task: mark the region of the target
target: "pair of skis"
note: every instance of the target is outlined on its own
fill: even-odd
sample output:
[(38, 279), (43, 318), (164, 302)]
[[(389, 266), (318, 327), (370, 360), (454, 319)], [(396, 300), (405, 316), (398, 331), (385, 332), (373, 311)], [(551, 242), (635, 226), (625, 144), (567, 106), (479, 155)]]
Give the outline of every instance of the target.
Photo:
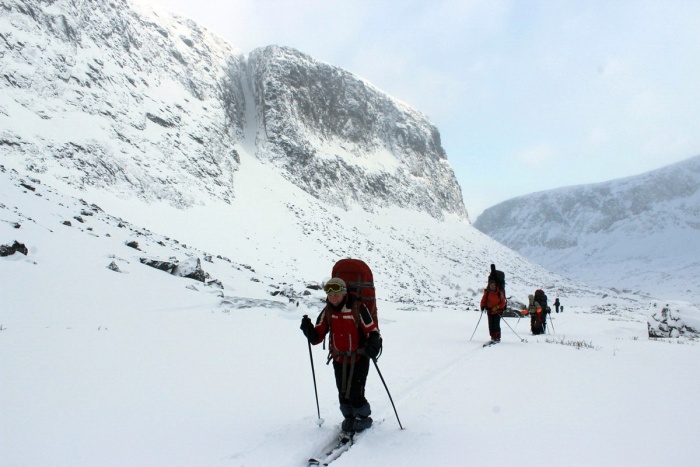
[(358, 434), (350, 437), (341, 437), (340, 433), (336, 438), (336, 440), (324, 449), (321, 455), (309, 458), (308, 463), (308, 467), (315, 466), (327, 466), (352, 447)]
[(482, 347), (489, 347), (494, 345), (500, 342), (500, 341), (491, 340), (491, 341), (485, 343)]

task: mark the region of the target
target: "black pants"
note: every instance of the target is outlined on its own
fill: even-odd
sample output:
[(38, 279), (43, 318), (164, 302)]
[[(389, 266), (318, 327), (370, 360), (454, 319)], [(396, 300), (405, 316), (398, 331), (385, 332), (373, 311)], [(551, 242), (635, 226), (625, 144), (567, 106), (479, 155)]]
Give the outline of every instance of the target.
[(500, 328), (501, 315), (497, 313), (493, 314), (487, 314), (490, 337), (494, 340), (500, 340), (501, 336), (501, 326)]
[(333, 361), (334, 370), (339, 399), (340, 404), (347, 404), (357, 409), (368, 403), (365, 397), (365, 386), (369, 370), (370, 360), (365, 356), (361, 356), (359, 360), (354, 364), (354, 368), (352, 372), (352, 378), (350, 379), (351, 362), (349, 360), (345, 366), (345, 375), (346, 385), (350, 383), (349, 397), (346, 397), (347, 391), (347, 387), (343, 388), (343, 363), (339, 362)]
[(531, 331), (533, 335), (537, 335), (545, 333), (545, 325), (543, 322), (543, 313), (531, 313)]

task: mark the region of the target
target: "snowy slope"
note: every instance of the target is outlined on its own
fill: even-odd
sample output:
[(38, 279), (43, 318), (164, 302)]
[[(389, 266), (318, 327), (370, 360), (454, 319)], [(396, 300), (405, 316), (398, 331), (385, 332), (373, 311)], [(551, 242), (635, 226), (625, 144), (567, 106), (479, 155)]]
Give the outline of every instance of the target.
[(549, 269), (572, 278), (601, 286), (645, 292), (661, 298), (679, 298), (700, 302), (700, 155), (684, 161), (638, 176), (591, 185), (571, 187), (531, 194), (510, 200), (488, 209), (475, 221), (474, 226), (500, 242)]
[(0, 82), (0, 155), (5, 166), (52, 176), (76, 187), (93, 186), (150, 200), (161, 199), (180, 207), (191, 206), (202, 194), (229, 201), (233, 196), (232, 176), (238, 165), (234, 144), (243, 137), (242, 123), (237, 116), (243, 113), (240, 86), (236, 86), (243, 58), (239, 51), (191, 21), (124, 1), (106, 2), (65, 1), (47, 2), (7, 0), (3, 2), (3, 13), (0, 17), (0, 60), (3, 78)]
[[(517, 297), (533, 287), (540, 271), (463, 223), (439, 222), (426, 215), (420, 228), (408, 211), (369, 215), (322, 207), (301, 190), (272, 176), (258, 179), (259, 192), (224, 210), (203, 230), (196, 213), (163, 235), (152, 226), (147, 230), (93, 198), (71, 199), (43, 182), (4, 169), (0, 171), (0, 245), (20, 241), (30, 251), (0, 258), (0, 355), (0, 449), (6, 466), (302, 466), (332, 435), (340, 421), (333, 380), (321, 347), (313, 350), (323, 425), (318, 428), (308, 348), (298, 327), (302, 314), (317, 315), (321, 306), (319, 292), (305, 287), (326, 278), (332, 264), (359, 238), (377, 274), (380, 321), (386, 349), (378, 362), (406, 430), (400, 431), (388, 398), (375, 370), (371, 370), (367, 391), (377, 425), (333, 465), (472, 465), (537, 466), (695, 465), (700, 454), (694, 435), (698, 405), (698, 345), (696, 339), (649, 340), (645, 315), (655, 304), (596, 292), (569, 283), (560, 297), (566, 312), (555, 316), (550, 335), (530, 337), (527, 322), (511, 318), (503, 326), (503, 343), (483, 350), (488, 330), (472, 302), (493, 256), (509, 273), (509, 287)], [(142, 265), (140, 257), (182, 261), (197, 256), (210, 279), (219, 279), (224, 289)], [(149, 218), (152, 206), (133, 202), (126, 206), (134, 218)], [(250, 180), (269, 169), (244, 158), (241, 165)], [(532, 432), (544, 434), (544, 447), (532, 448)], [(252, 228), (258, 215), (268, 219), (267, 229)], [(700, 310), (685, 304), (686, 316), (698, 317)], [(125, 245), (137, 240), (140, 251)], [(114, 262), (121, 272), (107, 268)]]
[(95, 186), (126, 197), (135, 196), (147, 201), (164, 201), (181, 209), (212, 200), (231, 202), (236, 195), (235, 178), (242, 151), (274, 165), (286, 178), (319, 200), (347, 209), (355, 205), (371, 211), (377, 208), (408, 207), (438, 218), (455, 215), (467, 219), (460, 189), (441, 144), (439, 132), (423, 114), (400, 102), (348, 72), (317, 60), (293, 49), (274, 46), (256, 49), (247, 60), (237, 49), (190, 20), (148, 7), (137, 0), (122, 0), (113, 2), (6, 0), (0, 20), (0, 56), (3, 77), (0, 81), (0, 156), (7, 167), (53, 177), (75, 187)]

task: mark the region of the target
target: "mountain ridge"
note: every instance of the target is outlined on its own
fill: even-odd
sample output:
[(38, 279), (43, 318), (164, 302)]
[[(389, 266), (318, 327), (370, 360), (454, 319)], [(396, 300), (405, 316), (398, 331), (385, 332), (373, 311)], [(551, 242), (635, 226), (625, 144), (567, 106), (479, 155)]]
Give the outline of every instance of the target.
[[(475, 243), (460, 189), (441, 144), (439, 133), (426, 116), (346, 71), (287, 47), (271, 46), (256, 49), (246, 58), (235, 48), (192, 21), (127, 0), (105, 3), (60, 1), (51, 2), (5, 0), (0, 29), (4, 79), (0, 79), (0, 162), (23, 176), (53, 180), (78, 197), (88, 197), (110, 208), (124, 202), (124, 217), (142, 212), (141, 225), (158, 225), (159, 231), (191, 235), (190, 242), (209, 238), (212, 245), (254, 259), (255, 248), (276, 248), (286, 273), (304, 277), (312, 273), (303, 265), (312, 255), (330, 262), (342, 255), (363, 255), (389, 280), (402, 286), (400, 296), (417, 295), (422, 303), (452, 303), (451, 293), (462, 284), (478, 281), (475, 272), (461, 270), (495, 262), (508, 271), (511, 281), (556, 290), (588, 289), (552, 275), (491, 243), (486, 251), (470, 251)], [(421, 226), (402, 223), (381, 227), (379, 220), (388, 215), (409, 218)], [(392, 254), (380, 252), (371, 237), (380, 230), (389, 242), (382, 247)], [(322, 238), (308, 242), (311, 230), (327, 231), (335, 242)], [(251, 213), (239, 208), (240, 198), (262, 206)], [(190, 229), (194, 219), (207, 228), (193, 235)], [(280, 189), (288, 182), (305, 194)], [(219, 228), (231, 234), (223, 240), (218, 236)], [(440, 267), (444, 272), (417, 273)], [(280, 191), (294, 199), (278, 199)]]
[[(614, 283), (619, 287), (636, 289), (650, 283), (658, 284), (658, 295), (677, 294), (695, 300), (700, 299), (696, 291), (700, 285), (697, 279), (700, 270), (700, 180), (700, 155), (659, 169), (635, 176), (595, 184), (561, 188), (518, 197), (489, 208), (474, 221), (474, 227), (530, 259), (552, 270), (576, 279), (599, 285)], [(655, 270), (648, 270), (653, 262)]]
[(61, 181), (79, 187), (93, 185), (125, 195), (133, 194), (147, 201), (163, 200), (185, 209), (202, 200), (194, 192), (206, 193), (209, 199), (233, 201), (241, 151), (252, 150), (256, 157), (272, 164), (294, 183), (317, 198), (348, 210), (354, 204), (368, 210), (391, 206), (410, 207), (439, 218), (446, 214), (468, 219), (456, 178), (440, 143), (439, 132), (425, 116), (385, 94), (349, 72), (316, 60), (289, 47), (269, 46), (254, 50), (246, 59), (239, 50), (192, 21), (127, 0), (97, 5), (60, 0), (48, 4), (32, 1), (7, 0), (0, 26), (3, 78), (0, 82), (5, 97), (0, 100), (0, 142), (10, 158), (5, 164), (40, 174), (53, 173)]

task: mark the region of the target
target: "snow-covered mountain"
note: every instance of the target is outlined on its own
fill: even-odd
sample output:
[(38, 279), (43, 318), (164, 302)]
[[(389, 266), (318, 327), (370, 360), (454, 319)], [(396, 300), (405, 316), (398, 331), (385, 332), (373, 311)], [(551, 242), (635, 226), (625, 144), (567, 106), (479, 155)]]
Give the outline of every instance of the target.
[(657, 297), (675, 297), (700, 302), (700, 155), (641, 175), (590, 185), (569, 187), (526, 195), (501, 203), (486, 210), (473, 224), (476, 228), (535, 262), (561, 274), (596, 285), (649, 293)]
[[(470, 226), (457, 183), (440, 144), (438, 131), (423, 115), (341, 69), (318, 62), (292, 49), (271, 47), (255, 50), (247, 60), (235, 49), (191, 21), (129, 1), (99, 2), (50, 1), (4, 1), (0, 27), (3, 78), (0, 82), (0, 165), (17, 180), (49, 187), (100, 206), (107, 214), (220, 254), (265, 273), (270, 287), (292, 282), (299, 296), (310, 277), (321, 281), (334, 261), (344, 256), (360, 256), (373, 266), (380, 278), (397, 286), (388, 289), (384, 298), (424, 304), (472, 305), (492, 261), (509, 270), (513, 291), (546, 285), (600, 296), (604, 295), (532, 267), (508, 250), (486, 240)], [(260, 264), (260, 249), (278, 251), (275, 264)], [(30, 216), (20, 210), (5, 219), (16, 223), (15, 215)], [(22, 241), (23, 229), (6, 242)]]
[[(109, 2), (6, 0), (0, 20), (0, 48), (3, 78), (0, 82), (0, 164), (21, 180), (33, 180), (102, 207), (108, 214), (218, 253), (265, 272), (275, 284), (287, 281), (300, 287), (310, 277), (320, 278), (319, 260), (326, 273), (329, 263), (343, 256), (361, 256), (377, 269), (379, 277), (397, 285), (386, 298), (414, 303), (468, 306), (481, 285), (489, 264), (493, 262), (508, 273), (509, 291), (523, 301), (534, 288), (545, 287), (563, 294), (572, 292), (600, 296), (606, 294), (548, 273), (493, 242), (485, 241), (471, 228), (455, 177), (440, 143), (439, 133), (423, 114), (381, 92), (365, 81), (345, 71), (288, 48), (272, 46), (254, 50), (249, 57), (194, 22), (131, 0)], [(277, 249), (276, 264), (259, 265), (259, 249)], [(257, 204), (255, 215), (249, 215), (249, 202)]]
[[(698, 309), (685, 303), (651, 303), (642, 296), (584, 285), (545, 270), (470, 226), (436, 130), (425, 117), (342, 70), (281, 47), (260, 48), (247, 58), (191, 21), (123, 0), (2, 0), (0, 10), (0, 440), (3, 465), (14, 466), (300, 466), (334, 436), (340, 423), (335, 383), (322, 346), (310, 349), (298, 328), (302, 315), (317, 315), (325, 299), (319, 288), (337, 258), (362, 257), (374, 270), (384, 349), (379, 363), (387, 389), (373, 369), (366, 387), (376, 425), (333, 465), (553, 465), (692, 465), (700, 455), (695, 441), (696, 371), (675, 371), (696, 366)], [(488, 331), (477, 305), (491, 262), (506, 272), (507, 289), (514, 307), (537, 287), (559, 297), (567, 312), (550, 316), (550, 334), (530, 336), (525, 318), (504, 318), (502, 344), (482, 350)], [(550, 434), (546, 457), (532, 450), (532, 432)], [(679, 449), (637, 449), (657, 442), (662, 431)], [(394, 401), (406, 429), (395, 423)], [(651, 331), (674, 339), (648, 339)], [(674, 417), (648, 417), (671, 411)]]
[(48, 173), (76, 187), (95, 186), (115, 192), (137, 193), (144, 201), (163, 200), (180, 207), (193, 206), (200, 193), (229, 203), (235, 195), (235, 176), (242, 149), (277, 167), (289, 180), (326, 203), (342, 206), (358, 205), (367, 210), (391, 206), (408, 207), (441, 218), (445, 213), (467, 218), (457, 181), (441, 146), (439, 133), (426, 117), (342, 69), (320, 62), (292, 49), (273, 46), (253, 51), (247, 59), (235, 48), (192, 21), (127, 0), (100, 2), (59, 0), (53, 2), (5, 0), (0, 25), (0, 52), (2, 59), (0, 141), (6, 165), (40, 174)]
[(299, 186), (324, 201), (346, 207), (350, 204), (358, 204), (367, 210), (390, 206), (408, 207), (426, 212), (437, 218), (447, 213), (467, 218), (458, 184), (441, 145), (439, 132), (424, 115), (385, 94), (365, 81), (340, 68), (321, 63), (293, 49), (272, 46), (252, 51), (248, 64), (257, 112), (257, 156), (271, 161)]
[(241, 75), (242, 57), (237, 50), (191, 21), (151, 10), (124, 0), (101, 2), (63, 0), (54, 2), (3, 0), (0, 21), (0, 52), (3, 78), (0, 82), (0, 144), (4, 164), (40, 175), (47, 174), (78, 188), (90, 186), (136, 195), (147, 201), (162, 199), (181, 207), (191, 206), (201, 192), (218, 199), (230, 200), (233, 196), (233, 175), (239, 164), (235, 144), (243, 136), (242, 107), (244, 102), (236, 82)]

